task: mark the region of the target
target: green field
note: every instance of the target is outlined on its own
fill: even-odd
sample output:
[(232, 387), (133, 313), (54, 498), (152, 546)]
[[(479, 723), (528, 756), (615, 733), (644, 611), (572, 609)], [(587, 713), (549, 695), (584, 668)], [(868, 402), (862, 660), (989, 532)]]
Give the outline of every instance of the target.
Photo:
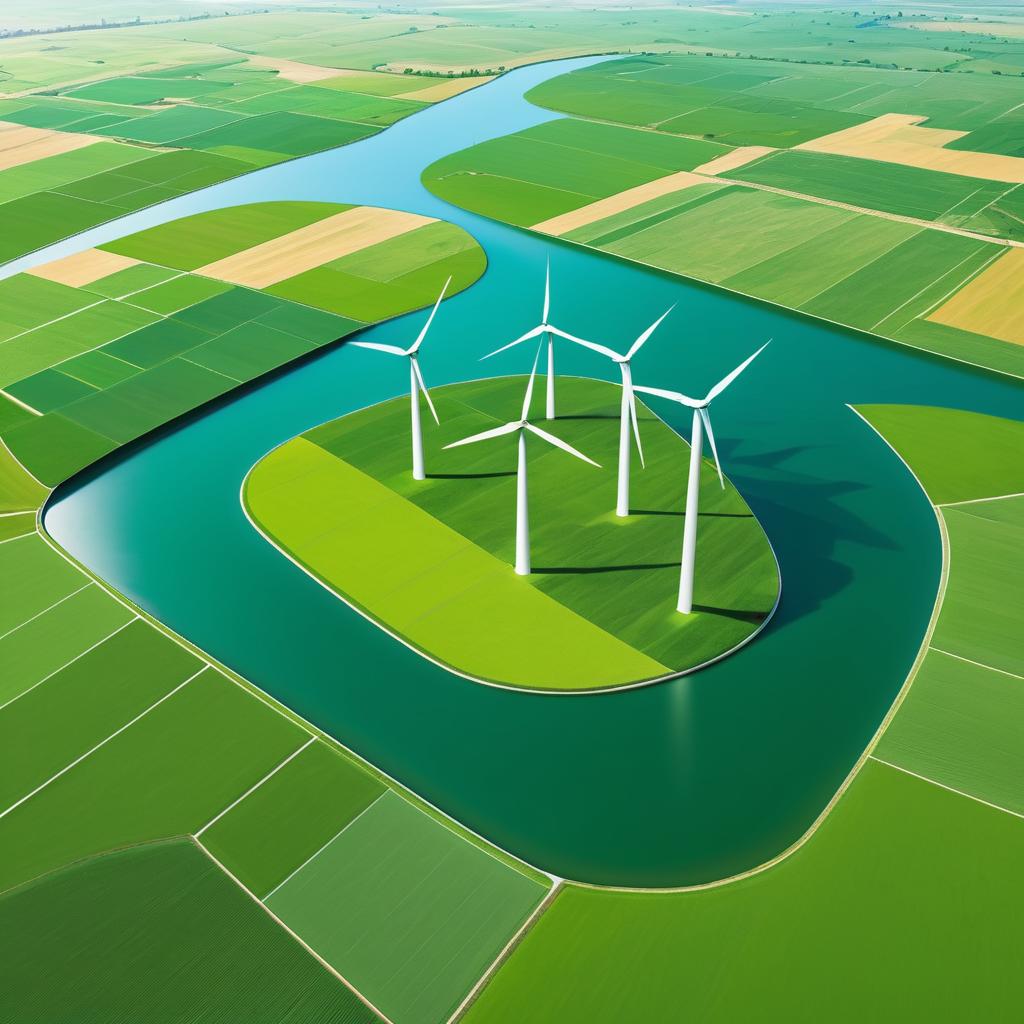
[(0, 439), (36, 478), (51, 486), (120, 445), (244, 383), (334, 341), (365, 325), (432, 303), (448, 275), (454, 277), (450, 294), (467, 286), (484, 271), (483, 251), (468, 234), (452, 225), (438, 221), (302, 272), (259, 292), (189, 272), (352, 208), (343, 204), (280, 202), (230, 207), (172, 221), (110, 243), (102, 248), (143, 262), (76, 289), (26, 273), (0, 282), (0, 333), (2, 349)]
[[(1024, 674), (1020, 607), (1012, 589), (1020, 573), (1022, 499), (1010, 498), (942, 508), (951, 543), (949, 585), (929, 654), (882, 740), (823, 823), (795, 852), (765, 871), (708, 890), (674, 893), (617, 893), (566, 886), (491, 981), (465, 1017), (470, 1022), (658, 1020), (669, 1006), (703, 1021), (774, 1020), (820, 1021), (1012, 1019), (1022, 994), (1014, 961), (1024, 903), (1014, 880), (1024, 849), (1020, 781), (1024, 710), (1019, 683)], [(1019, 479), (1022, 423), (949, 410), (873, 405), (860, 410), (920, 473), (928, 489), (973, 501), (1000, 494)], [(966, 615), (972, 628), (987, 615), (988, 629), (970, 635), (985, 645), (972, 651), (986, 665), (973, 665), (936, 649), (955, 640)], [(974, 524), (957, 523), (959, 517), (976, 519), (986, 530), (980, 541)], [(951, 453), (942, 443), (955, 438), (958, 448)], [(975, 459), (956, 457), (969, 447)]]
[(5, 965), (5, 982), (0, 993), (0, 1017), (30, 1024), (72, 1021), (131, 1019), (154, 1023), (186, 1020), (206, 1024), (232, 1019), (255, 1021), (285, 1020), (303, 1024), (369, 1024), (380, 1019), (317, 963), (190, 842), (153, 844), (88, 860), (0, 897), (0, 954)]
[[(1005, 251), (1006, 246), (967, 235), (929, 229), (867, 212), (860, 213), (804, 198), (707, 178), (705, 183), (691, 185), (563, 232), (560, 237), (661, 269), (716, 284), (923, 349), (1020, 376), (1024, 374), (1024, 349), (998, 339), (928, 321), (926, 316)], [(528, 227), (678, 170), (692, 169), (730, 149), (707, 141), (569, 118), (477, 145), (434, 163), (422, 175), (426, 187), (449, 202), (509, 223)], [(782, 151), (730, 172), (726, 176), (898, 214), (940, 219), (954, 226), (1016, 238), (1020, 228), (1016, 197), (1024, 193), (1005, 184), (877, 162), (812, 153)], [(685, 59), (665, 69), (660, 89), (670, 95), (687, 74), (727, 75), (722, 60)], [(634, 94), (630, 83), (640, 72), (627, 60), (603, 65), (605, 88)], [(595, 73), (596, 68), (550, 80), (549, 86)], [(924, 89), (931, 79), (917, 80)]]
[[(527, 581), (513, 575), (515, 450), (512, 440), (442, 452), (446, 443), (517, 416), (526, 378), (512, 377), (439, 388), (435, 397), (442, 428), (427, 431), (428, 480), (411, 481), (405, 443), (408, 399), (396, 399), (314, 429), (270, 453), (250, 474), (245, 489), (246, 508), (271, 539), (336, 591), (418, 649), (470, 676), (514, 686), (573, 691), (628, 684), (691, 669), (737, 646), (759, 629), (775, 604), (780, 580), (769, 543), (738, 492), (729, 484), (721, 490), (712, 464), (704, 467), (694, 616), (682, 617), (675, 610), (688, 447), (647, 409), (640, 414), (648, 468), (633, 470), (631, 517), (625, 524), (614, 516), (620, 389), (600, 382), (571, 378), (560, 381), (563, 407), (572, 411), (554, 424), (558, 434), (603, 465), (599, 471), (538, 443), (531, 447), (530, 471), (533, 574)], [(528, 646), (514, 641), (524, 634), (533, 638)]]
[(727, 148), (699, 140), (674, 138), (628, 128), (564, 118), (481, 144), (433, 163), (424, 173), (424, 183), (436, 194), (463, 207), (519, 225), (527, 226), (680, 170), (689, 170), (727, 152)]
[(387, 792), (354, 819), (337, 837), (270, 896), (266, 905), (303, 936), (390, 1018), (412, 1024), (425, 1024), (445, 1020), (544, 895), (544, 887), (456, 836), (395, 794)]
[[(1010, 79), (962, 75), (939, 75), (856, 66), (830, 66), (812, 63), (769, 63), (763, 60), (703, 56), (664, 56), (648, 54), (581, 69), (543, 83), (527, 94), (530, 101), (557, 111), (619, 123), (656, 128), (663, 132), (701, 137), (734, 145), (765, 145), (784, 149), (888, 113), (925, 114), (929, 127), (960, 129), (969, 134), (954, 144), (955, 148), (1004, 153), (1015, 122), (1019, 87)], [(833, 24), (844, 16), (831, 11)]]

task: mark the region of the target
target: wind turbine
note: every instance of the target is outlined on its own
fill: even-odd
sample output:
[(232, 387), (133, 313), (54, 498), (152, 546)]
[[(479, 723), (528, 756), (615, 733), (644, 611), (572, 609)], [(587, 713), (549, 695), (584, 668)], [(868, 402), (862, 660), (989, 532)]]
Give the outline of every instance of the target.
[(710, 403), (724, 391), (768, 345), (770, 340), (710, 389), (704, 399), (695, 399), (680, 393), (651, 387), (635, 386), (637, 391), (675, 401), (693, 410), (691, 437), (691, 447), (687, 489), (683, 544), (677, 610), (688, 615), (692, 610), (696, 542), (699, 508), (700, 475), (703, 450), (703, 431), (706, 430), (721, 485), (724, 490), (724, 481), (708, 410)]
[(629, 438), (631, 424), (641, 464), (645, 465), (639, 431), (635, 396), (632, 381), (630, 361), (672, 310), (672, 306), (637, 338), (624, 356), (602, 345), (570, 335), (562, 335), (568, 339), (607, 356), (619, 365), (622, 379), (622, 397), (621, 401), (617, 497), (616, 514), (621, 518), (629, 515), (630, 460), (631, 454)]
[(549, 323), (550, 303), (550, 260), (548, 260), (546, 273), (544, 298), (541, 323), (513, 341), (481, 358), (487, 359), (534, 337), (546, 335), (547, 345), (546, 396), (545, 418), (551, 420), (555, 419), (554, 350), (554, 336), (558, 336), (571, 340), (575, 340), (569, 335)]
[(537, 427), (528, 421), (529, 412), (540, 353), (539, 347), (524, 397), (520, 419), (470, 436), (445, 446), (446, 449), (470, 444), (515, 433), (518, 437), (516, 524), (516, 548), (515, 571), (518, 575), (529, 575), (531, 570), (529, 535), (527, 464), (527, 449), (526, 440), (528, 432), (588, 463), (599, 468), (598, 464), (561, 439)]
[(419, 398), (419, 391), (422, 391), (435, 422), (440, 423), (435, 408), (425, 385), (418, 363), (418, 353), (452, 278), (449, 276), (442, 289), (426, 322), (412, 346), (407, 349), (392, 345), (371, 342), (357, 341), (351, 344), (359, 347), (407, 357), (409, 361), (410, 371), (410, 393), (413, 476), (416, 481), (425, 479), (422, 433)]

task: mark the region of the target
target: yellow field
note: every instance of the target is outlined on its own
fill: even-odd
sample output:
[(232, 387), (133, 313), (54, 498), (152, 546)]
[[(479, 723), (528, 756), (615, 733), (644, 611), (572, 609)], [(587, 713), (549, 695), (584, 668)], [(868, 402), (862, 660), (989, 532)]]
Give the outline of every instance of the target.
[(29, 269), (28, 274), (72, 287), (84, 287), (102, 278), (135, 265), (140, 262), (132, 258), (96, 249), (88, 249), (78, 253)]
[(359, 250), (433, 222), (433, 218), (399, 211), (364, 207), (356, 207), (300, 229), (273, 239), (200, 268), (196, 273), (231, 283), (256, 288), (264, 288)]
[(280, 78), (297, 83), (302, 84), (338, 77), (342, 73), (340, 69), (302, 63), (296, 61), (259, 55), (249, 56), (248, 63), (254, 66), (277, 71)]
[(795, 149), (870, 159), (1015, 184), (1024, 183), (1024, 158), (1003, 155), (943, 149), (946, 144), (968, 133), (920, 127), (924, 116), (890, 113), (853, 127), (800, 144)]
[(452, 79), (397, 95), (395, 98), (416, 100), (426, 102), (438, 102), (469, 90), (492, 80), (496, 76), (483, 76), (479, 77)]
[(699, 184), (707, 183), (708, 179), (687, 171), (680, 171), (594, 202), (583, 207), (532, 225), (532, 229), (553, 235), (561, 235), (578, 228), (632, 208), (650, 200)]
[(85, 147), (101, 141), (98, 137), (86, 134), (68, 133), (0, 121), (0, 171), (45, 158)]
[(1009, 250), (929, 316), (928, 320), (1024, 345), (1024, 249), (1014, 248)]
[(746, 146), (737, 148), (698, 167), (694, 168), (694, 173), (713, 175), (723, 174), (743, 166), (759, 158), (775, 151), (773, 147), (761, 146)]

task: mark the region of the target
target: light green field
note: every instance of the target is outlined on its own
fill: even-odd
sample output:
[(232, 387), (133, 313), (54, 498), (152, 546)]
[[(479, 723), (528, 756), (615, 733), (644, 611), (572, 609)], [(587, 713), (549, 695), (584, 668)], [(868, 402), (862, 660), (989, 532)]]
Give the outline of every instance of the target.
[(0, 897), (0, 954), (5, 965), (5, 982), (0, 992), (0, 1017), (28, 1024), (129, 1019), (153, 1023), (189, 1020), (195, 1024), (215, 1024), (226, 1020), (283, 1021), (305, 1024), (367, 1024), (380, 1020), (282, 930), (190, 842), (179, 840), (108, 854), (68, 868)]
[(321, 742), (305, 748), (266, 782), (202, 834), (202, 842), (249, 890), (264, 898), (346, 826), (384, 791), (383, 783)]
[(408, 1024), (431, 1024), (448, 1019), (465, 994), (544, 895), (544, 887), (483, 851), (455, 838), (447, 829), (389, 791), (355, 818), (327, 847), (272, 894), (266, 904), (315, 948), (391, 1019)]
[(694, 615), (684, 617), (675, 612), (688, 446), (646, 409), (641, 414), (647, 469), (634, 468), (631, 517), (625, 524), (614, 515), (620, 389), (601, 382), (569, 378), (559, 381), (564, 418), (553, 424), (558, 434), (603, 465), (599, 471), (537, 442), (530, 449), (532, 575), (527, 581), (514, 575), (515, 439), (443, 452), (443, 444), (518, 416), (525, 377), (453, 385), (434, 392), (442, 428), (427, 431), (428, 480), (417, 485), (408, 473), (406, 444), (408, 399), (396, 399), (315, 429), (270, 453), (249, 475), (244, 496), (250, 515), (272, 540), (341, 595), (416, 648), (460, 671), (487, 681), (539, 689), (582, 690), (629, 684), (687, 670), (727, 652), (757, 632), (774, 606), (780, 583), (770, 545), (740, 495), (729, 483), (721, 490), (712, 466), (704, 466)]
[[(567, 886), (516, 948), (467, 1013), (467, 1022), (609, 1022), (662, 1019), (666, 1006), (704, 1022), (789, 1019), (795, 1021), (1011, 1020), (1023, 992), (1013, 965), (1024, 904), (1016, 879), (1024, 849), (1020, 753), (1024, 727), (1020, 604), (1010, 586), (1020, 575), (1022, 500), (1014, 498), (941, 509), (950, 527), (950, 579), (932, 648), (881, 742), (819, 828), (789, 857), (760, 873), (707, 890), (678, 893), (612, 893)], [(977, 499), (1011, 486), (1020, 470), (1020, 423), (949, 410), (873, 405), (860, 410), (908, 460), (929, 487)], [(973, 630), (988, 612), (982, 657), (1003, 658), (1003, 673), (937, 652), (957, 635), (948, 625), (970, 616)], [(979, 539), (970, 518), (1002, 533)], [(962, 458), (968, 445), (978, 458)], [(957, 451), (943, 446), (956, 436)]]
[[(260, 292), (187, 272), (352, 208), (343, 204), (283, 202), (242, 205), (181, 218), (107, 244), (104, 249), (145, 261), (80, 288), (67, 287), (24, 273), (0, 283), (0, 333), (2, 349), (0, 439), (31, 473), (51, 486), (116, 447), (258, 376), (339, 339), (364, 325), (431, 304), (448, 276), (452, 277), (451, 295), (478, 278), (487, 265), (482, 250), (466, 232), (439, 221), (297, 275)], [(31, 497), (36, 486), (22, 473), (22, 493)], [(10, 501), (19, 502), (13, 484), (15, 469), (12, 459)]]

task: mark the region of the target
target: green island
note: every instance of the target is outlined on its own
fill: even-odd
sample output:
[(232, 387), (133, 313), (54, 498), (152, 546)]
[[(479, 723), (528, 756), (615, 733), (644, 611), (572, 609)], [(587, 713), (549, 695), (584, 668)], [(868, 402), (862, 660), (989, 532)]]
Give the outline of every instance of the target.
[(447, 201), (502, 221), (735, 291), (897, 342), (1018, 376), (1024, 375), (1024, 171), (1018, 78), (843, 66), (776, 64), (757, 59), (645, 54), (594, 65), (547, 81), (526, 94), (535, 103), (570, 115), (448, 155), (424, 170), (425, 186)]
[(609, 1022), (664, 1019), (665, 1007), (679, 1007), (710, 1023), (770, 1018), (816, 1021), (1013, 1019), (1017, 998), (1013, 977), (1024, 895), (1014, 882), (1024, 850), (1024, 810), (1019, 783), (1024, 766), (1024, 646), (1019, 629), (1019, 582), (1024, 566), (1024, 423), (965, 412), (923, 407), (865, 406), (858, 411), (908, 463), (936, 507), (948, 571), (918, 663), (873, 743), (839, 795), (804, 839), (770, 866), (703, 889), (675, 892), (612, 891), (566, 884), (473, 1004), (465, 1019), (473, 1024), (508, 1022)]
[[(533, 573), (524, 579), (513, 574), (517, 444), (512, 436), (481, 446), (442, 450), (460, 437), (516, 419), (527, 378), (508, 377), (452, 385), (432, 391), (441, 426), (425, 431), (426, 481), (413, 481), (407, 468), (408, 398), (395, 399), (318, 427), (272, 451), (250, 471), (242, 495), (248, 513), (265, 536), (324, 584), (421, 653), (480, 681), (537, 690), (583, 692), (654, 681), (699, 667), (737, 648), (763, 627), (779, 598), (778, 566), (761, 526), (730, 481), (721, 487), (712, 462), (703, 463), (694, 615), (680, 616), (675, 612), (689, 445), (644, 406), (638, 408), (647, 468), (634, 471), (629, 517), (614, 515), (621, 387), (594, 380), (563, 378), (559, 418), (544, 425), (604, 467), (598, 470), (547, 446), (530, 446)], [(534, 394), (534, 407), (541, 412), (543, 395)]]

